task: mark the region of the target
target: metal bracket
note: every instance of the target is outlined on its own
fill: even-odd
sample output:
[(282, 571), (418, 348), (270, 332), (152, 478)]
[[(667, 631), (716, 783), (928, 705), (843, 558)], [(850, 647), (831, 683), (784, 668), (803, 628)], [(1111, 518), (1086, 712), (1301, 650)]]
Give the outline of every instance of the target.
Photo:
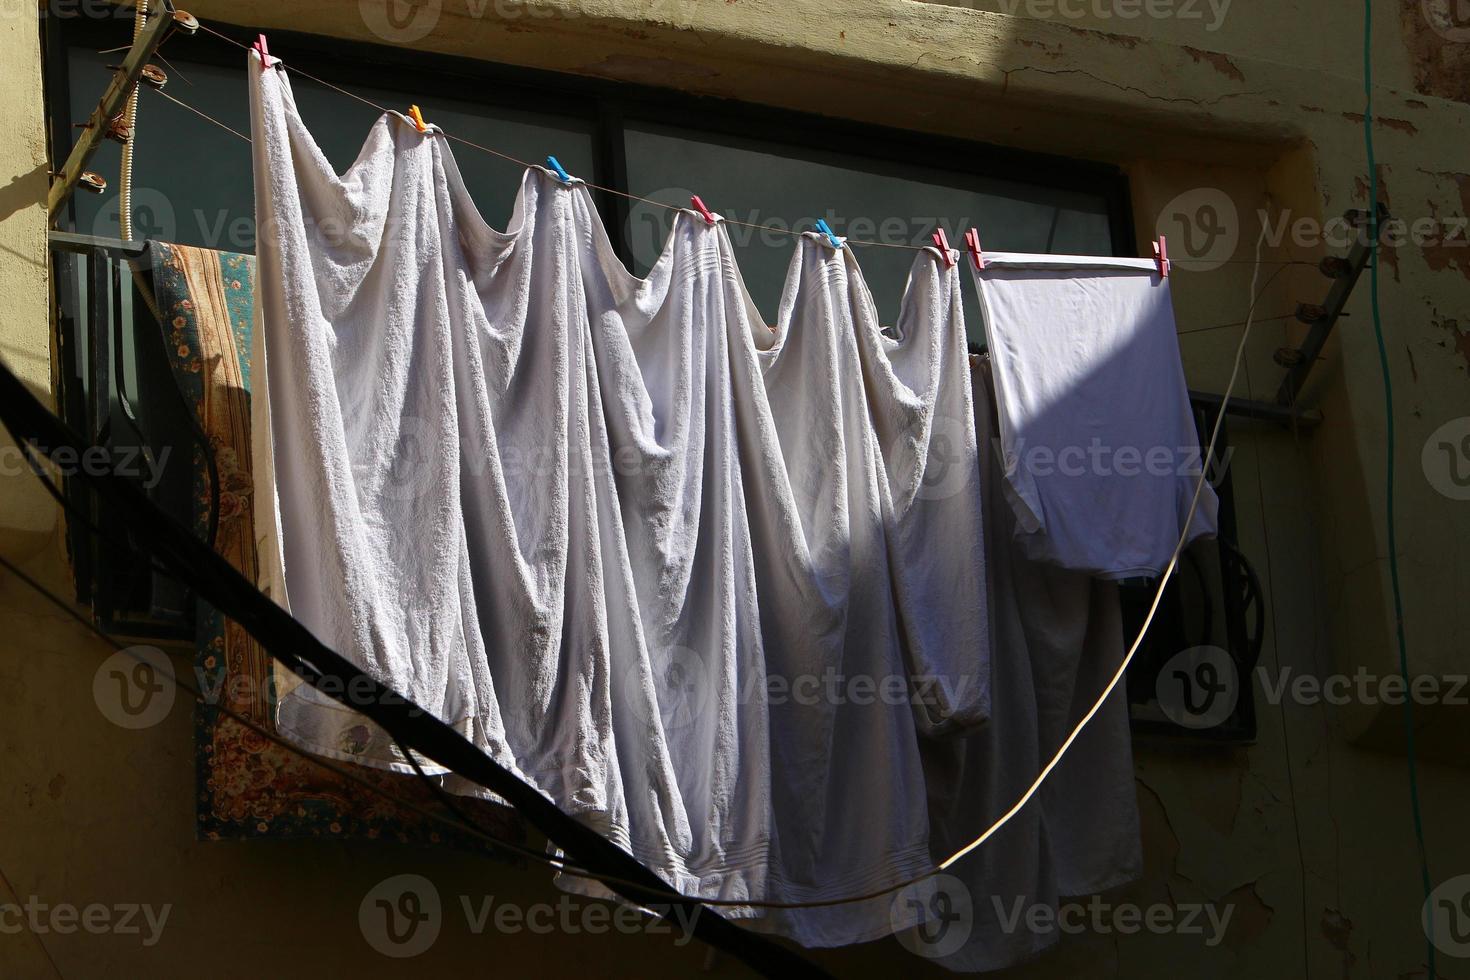
[[(1269, 422), (1291, 428), (1311, 429), (1320, 424), (1323, 418), (1319, 410), (1312, 409), (1299, 409), (1294, 406), (1284, 406), (1271, 403), (1232, 398), (1227, 405), (1227, 415)], [(1217, 413), (1224, 399), (1222, 395), (1216, 393), (1190, 390), (1189, 395), (1192, 403), (1199, 407), (1205, 407)]]
[(160, 0), (156, 14), (150, 16), (141, 34), (136, 38), (122, 63), (117, 70), (62, 168), (51, 186), (48, 196), (48, 218), (54, 220), (75, 189), (87, 164), (108, 132), (112, 121), (119, 113), (174, 22), (176, 13), (171, 0)]
[[(1304, 303), (1298, 310), (1298, 319), (1310, 324), (1310, 329), (1300, 348), (1296, 352), (1299, 356), (1289, 368), (1276, 395), (1276, 404), (1283, 406), (1293, 405), (1315, 363), (1318, 359), (1357, 282), (1375, 252), (1367, 236), (1368, 219), (1366, 210), (1352, 210), (1343, 216), (1356, 227), (1366, 229), (1347, 257), (1325, 259), (1319, 266), (1323, 274), (1334, 280), (1327, 297), (1320, 307)], [(1379, 203), (1377, 226), (1380, 231), (1391, 217), (1387, 209)]]

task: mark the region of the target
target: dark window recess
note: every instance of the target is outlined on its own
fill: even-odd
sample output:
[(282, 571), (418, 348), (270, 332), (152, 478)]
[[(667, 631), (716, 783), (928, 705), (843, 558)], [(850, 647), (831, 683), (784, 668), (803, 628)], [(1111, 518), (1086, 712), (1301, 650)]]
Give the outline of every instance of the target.
[[(1266, 609), (1263, 589), (1254, 568), (1239, 549), (1227, 421), (1207, 470), (1219, 498), (1219, 533), (1215, 540), (1199, 541), (1186, 550), (1164, 593), (1154, 620), (1126, 677), (1132, 729), (1139, 736), (1247, 745), (1256, 739), (1254, 675), (1264, 639)], [(1132, 643), (1145, 619), (1157, 587), (1157, 580), (1142, 579), (1121, 583), (1124, 643)], [(1194, 408), (1201, 446), (1207, 445), (1218, 407), (1196, 401)]]
[[(160, 327), (137, 290), (136, 274), (149, 278), (146, 246), (53, 233), (51, 252), (57, 328), (57, 398), (64, 419), (90, 443), (110, 447), (115, 465), (138, 478), (156, 503), (180, 521), (191, 521), (194, 461), (206, 459), (203, 437), (171, 374)], [(68, 548), (74, 570), (78, 601), (91, 606), (100, 627), (112, 633), (147, 638), (184, 638), (193, 637), (193, 596), (182, 582), (158, 571), (132, 546), (130, 528), (77, 480), (62, 475), (61, 489), (68, 503)]]
[[(1133, 255), (1134, 233), (1126, 178), (1116, 167), (657, 89), (285, 32), (271, 32), (272, 48), (323, 77), (396, 109), (419, 103), (429, 120), (474, 141), (536, 162), (553, 152), (570, 171), (600, 185), (683, 207), (693, 192), (730, 218), (806, 230), (825, 217), (839, 234), (924, 246), (938, 224), (958, 243), (966, 226), (978, 226), (989, 249)], [(75, 194), (60, 216), (53, 246), (61, 405), (65, 420), (89, 439), (139, 454), (144, 473), (159, 472), (148, 493), (175, 518), (191, 522), (198, 435), (167, 364), (163, 333), (133, 284), (149, 268), (144, 244), (118, 242), (118, 145), (105, 142), (90, 165), (111, 184), (103, 196)], [(249, 146), (185, 109), (144, 91), (135, 160), (134, 223), (137, 236), (248, 254), (255, 249)], [(70, 504), (104, 532), (99, 541), (75, 517), (68, 524), (79, 595), (106, 628), (138, 637), (182, 637), (192, 633), (192, 598), (186, 589), (152, 570), (128, 545), (128, 530), (96, 502), (79, 495)], [(131, 19), (61, 15), (43, 18), (51, 156), (63, 160), (75, 139), (74, 124), (87, 118), (131, 32)], [(239, 132), (249, 133), (244, 54), (203, 34), (167, 42), (169, 92)], [(325, 153), (340, 170), (350, 165), (378, 112), (300, 77), (292, 80), (298, 103)], [(669, 212), (597, 190), (598, 208), (623, 259), (634, 272), (644, 272), (667, 234)], [(730, 226), (751, 294), (772, 320), (794, 243), (790, 237)], [(517, 165), (457, 144), (453, 152), (486, 219), (503, 227), (521, 175)], [(884, 321), (895, 319), (912, 252), (869, 247), (858, 255)], [(981, 320), (966, 289), (967, 321), (977, 337)], [(253, 41), (254, 29), (226, 28), (239, 41)]]

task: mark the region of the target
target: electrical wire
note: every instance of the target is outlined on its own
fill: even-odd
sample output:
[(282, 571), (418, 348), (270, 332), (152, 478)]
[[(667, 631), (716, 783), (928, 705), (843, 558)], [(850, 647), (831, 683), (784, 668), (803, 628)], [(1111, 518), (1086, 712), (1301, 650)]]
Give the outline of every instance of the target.
[[(1397, 553), (1395, 494), (1396, 433), (1392, 379), (1383, 329), (1380, 302), (1378, 189), (1379, 185), (1373, 132), (1374, 118), (1373, 65), (1373, 0), (1364, 0), (1363, 86), (1365, 99), (1363, 127), (1369, 187), (1368, 210), (1370, 290), (1373, 330), (1377, 346), (1384, 395), (1386, 434), (1385, 456), (1386, 512), (1386, 537), (1400, 675), (1406, 690), (1410, 688), (1409, 670), (1402, 593)], [(1406, 744), (1406, 755), (1414, 835), (1417, 847), (1421, 882), (1426, 908), (1432, 893), (1432, 889), (1418, 778), (1413, 698), (1404, 698), (1403, 710)], [(1433, 914), (1425, 914), (1423, 919), (1429, 980), (1436, 977), (1436, 951)]]
[[(119, 213), (120, 237), (125, 241), (133, 241), (132, 200), (134, 159), (137, 134), (138, 87), (135, 83), (129, 94), (124, 109), (124, 120), (129, 135), (123, 147), (120, 169)], [(148, 0), (137, 0), (134, 15), (133, 44), (143, 33), (148, 19)]]

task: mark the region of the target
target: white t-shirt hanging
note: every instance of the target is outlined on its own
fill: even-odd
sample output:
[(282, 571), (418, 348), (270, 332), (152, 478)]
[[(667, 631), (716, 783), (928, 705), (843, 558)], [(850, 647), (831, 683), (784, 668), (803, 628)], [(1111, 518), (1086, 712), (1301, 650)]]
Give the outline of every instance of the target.
[[(1149, 260), (987, 253), (985, 270), (974, 270), (993, 362), (1007, 490), (1028, 556), (1111, 579), (1158, 575), (1168, 562), (1183, 531), (1203, 461), (1184, 381), (1168, 283)], [(1186, 540), (1215, 534), (1217, 502), (1213, 489), (1206, 482)]]

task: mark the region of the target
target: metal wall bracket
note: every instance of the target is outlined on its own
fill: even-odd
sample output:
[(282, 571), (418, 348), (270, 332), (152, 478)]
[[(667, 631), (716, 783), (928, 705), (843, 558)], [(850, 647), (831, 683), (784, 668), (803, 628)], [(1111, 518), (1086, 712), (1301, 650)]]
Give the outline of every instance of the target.
[(157, 12), (151, 15), (143, 30), (133, 43), (122, 63), (118, 68), (66, 161), (51, 186), (48, 196), (48, 218), (54, 220), (75, 189), (87, 164), (109, 131), (113, 119), (117, 117), (175, 20), (176, 12), (170, 0), (160, 0)]
[[(1363, 230), (1347, 258), (1325, 258), (1319, 266), (1323, 274), (1334, 280), (1326, 298), (1320, 306), (1304, 304), (1298, 309), (1298, 318), (1311, 326), (1297, 353), (1276, 395), (1276, 403), (1281, 406), (1293, 406), (1315, 363), (1318, 359), (1358, 280), (1374, 254), (1373, 244), (1368, 238), (1368, 213), (1364, 210), (1352, 210), (1343, 216), (1355, 227)], [(1381, 202), (1377, 206), (1379, 234), (1391, 216)]]

